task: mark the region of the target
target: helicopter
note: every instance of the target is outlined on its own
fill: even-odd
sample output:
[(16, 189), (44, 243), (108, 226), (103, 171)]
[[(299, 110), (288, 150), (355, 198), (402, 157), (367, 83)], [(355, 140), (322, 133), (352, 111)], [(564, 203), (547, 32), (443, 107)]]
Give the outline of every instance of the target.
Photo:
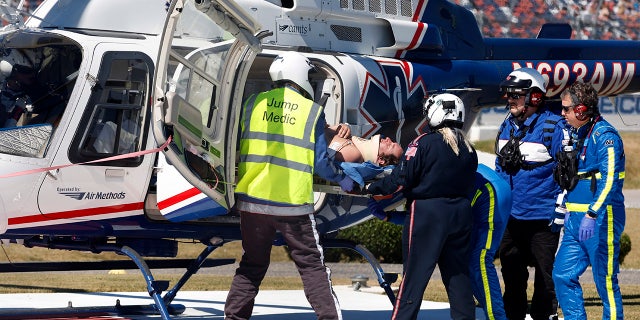
[[(639, 41), (570, 40), (571, 27), (565, 24), (546, 24), (535, 39), (483, 38), (472, 12), (447, 0), (378, 1), (264, 0), (174, 0), (166, 3), (156, 0), (71, 1), (45, 0), (24, 22), (21, 12), (3, 6), (2, 14), (9, 22), (0, 33), (0, 75), (5, 81), (27, 64), (38, 88), (23, 90), (31, 94), (11, 99), (15, 123), (0, 130), (0, 240), (25, 246), (92, 252), (115, 252), (125, 256), (141, 271), (154, 304), (149, 309), (167, 319), (181, 310), (170, 303), (184, 284), (199, 268), (234, 263), (228, 259), (207, 259), (210, 253), (224, 244), (240, 239), (239, 218), (233, 211), (240, 110), (247, 96), (270, 89), (269, 65), (282, 51), (301, 51), (319, 70), (310, 77), (316, 100), (323, 106), (328, 123), (349, 123), (355, 136), (369, 137), (379, 133), (405, 145), (428, 128), (421, 113), (423, 99), (437, 92), (453, 92), (463, 100), (466, 108), (464, 130), (468, 130), (482, 109), (504, 105), (498, 84), (513, 70), (524, 66), (538, 69), (548, 81), (547, 99), (552, 105), (562, 90), (576, 80), (590, 81), (603, 97), (640, 92)], [(363, 246), (334, 238), (337, 232), (372, 218), (366, 207), (367, 195), (344, 193), (340, 187), (318, 179), (314, 186), (314, 207), (324, 247), (349, 248), (363, 255), (375, 271), (379, 283), (393, 302), (393, 274), (386, 274), (374, 256)], [(4, 272), (122, 267), (123, 261), (105, 261), (98, 264), (13, 264), (0, 267)], [(183, 266), (188, 269), (174, 286), (154, 278), (151, 268)], [(202, 243), (202, 253), (192, 260), (152, 258), (176, 258), (178, 240)]]

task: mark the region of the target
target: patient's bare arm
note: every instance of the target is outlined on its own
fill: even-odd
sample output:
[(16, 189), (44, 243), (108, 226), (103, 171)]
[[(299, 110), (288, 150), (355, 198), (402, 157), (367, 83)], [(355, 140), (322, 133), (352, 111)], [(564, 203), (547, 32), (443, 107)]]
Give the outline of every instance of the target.
[(325, 130), (325, 136), (328, 142), (328, 148), (336, 153), (335, 154), (334, 158), (336, 161), (347, 162), (355, 162), (360, 163), (364, 161), (364, 159), (361, 153), (356, 146), (355, 146), (350, 138), (344, 138), (339, 136), (335, 128), (336, 126), (331, 127), (327, 127)]

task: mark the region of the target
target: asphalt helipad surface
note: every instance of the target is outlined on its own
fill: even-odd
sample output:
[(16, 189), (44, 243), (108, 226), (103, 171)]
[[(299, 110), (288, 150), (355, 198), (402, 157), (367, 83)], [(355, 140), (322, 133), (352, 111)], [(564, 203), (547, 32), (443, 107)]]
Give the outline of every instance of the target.
[[(117, 300), (123, 305), (148, 305), (154, 302), (146, 293), (134, 292), (116, 293), (61, 293), (39, 294), (0, 294), (0, 319), (4, 319), (9, 313), (7, 308), (66, 308), (70, 304), (75, 308), (93, 306), (114, 306)], [(316, 318), (305, 297), (302, 290), (284, 290), (272, 291), (266, 290), (260, 292), (257, 297), (252, 319), (263, 320), (311, 320)], [(372, 288), (355, 291), (351, 286), (334, 286), (342, 309), (343, 319), (367, 320), (390, 319), (392, 306), (387, 296), (383, 294), (381, 289)], [(182, 305), (186, 308), (182, 314), (170, 317), (173, 319), (223, 319), (223, 309), (227, 291), (180, 291), (173, 303)], [(423, 301), (422, 306), (418, 319), (450, 319), (448, 303), (433, 302)], [(117, 315), (104, 316), (86, 314), (82, 316), (69, 317), (65, 319), (162, 319), (159, 315)], [(481, 309), (476, 309), (477, 319), (485, 319)]]

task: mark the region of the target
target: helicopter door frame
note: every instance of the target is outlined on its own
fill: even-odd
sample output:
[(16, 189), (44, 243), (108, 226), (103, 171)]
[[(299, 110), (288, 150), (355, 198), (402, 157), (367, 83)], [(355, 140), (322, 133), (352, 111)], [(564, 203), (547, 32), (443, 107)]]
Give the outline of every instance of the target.
[[(259, 39), (255, 36), (260, 28), (244, 10), (231, 1), (226, 0), (196, 3), (178, 1), (172, 4), (164, 30), (155, 79), (155, 104), (153, 108), (154, 134), (157, 144), (161, 145), (171, 139), (171, 143), (163, 152), (167, 160), (188, 182), (215, 202), (212, 212), (218, 214), (221, 209), (228, 211), (234, 203), (233, 190), (235, 182), (236, 144), (242, 92), (250, 67), (261, 48)], [(189, 23), (189, 33), (181, 33), (185, 18)], [(171, 204), (187, 206), (190, 198)], [(185, 195), (190, 194), (191, 198), (197, 197), (192, 192), (176, 190)], [(193, 23), (201, 23), (208, 28), (194, 28)], [(204, 30), (201, 34), (193, 34), (193, 29)], [(221, 14), (227, 18), (218, 21)]]

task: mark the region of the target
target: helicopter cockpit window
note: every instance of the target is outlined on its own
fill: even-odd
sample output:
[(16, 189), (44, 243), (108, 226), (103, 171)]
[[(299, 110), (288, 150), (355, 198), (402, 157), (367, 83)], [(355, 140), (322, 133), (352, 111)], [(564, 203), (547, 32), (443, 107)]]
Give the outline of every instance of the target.
[(50, 139), (63, 115), (71, 92), (75, 84), (82, 56), (79, 46), (67, 39), (50, 34), (19, 30), (0, 36), (0, 153), (5, 153), (30, 157), (41, 157), (45, 156)]
[(87, 126), (81, 129), (82, 135), (77, 135), (73, 145), (79, 145), (79, 153), (70, 156), (74, 162), (82, 162), (120, 155), (126, 155), (121, 159), (103, 163), (109, 165), (136, 166), (142, 160), (140, 156), (125, 156), (143, 149), (146, 137), (144, 129), (149, 113), (147, 106), (149, 100), (150, 78), (153, 73), (150, 60), (145, 56), (139, 53), (109, 53), (105, 54), (100, 72), (89, 103), (91, 107), (87, 108), (82, 120)]

